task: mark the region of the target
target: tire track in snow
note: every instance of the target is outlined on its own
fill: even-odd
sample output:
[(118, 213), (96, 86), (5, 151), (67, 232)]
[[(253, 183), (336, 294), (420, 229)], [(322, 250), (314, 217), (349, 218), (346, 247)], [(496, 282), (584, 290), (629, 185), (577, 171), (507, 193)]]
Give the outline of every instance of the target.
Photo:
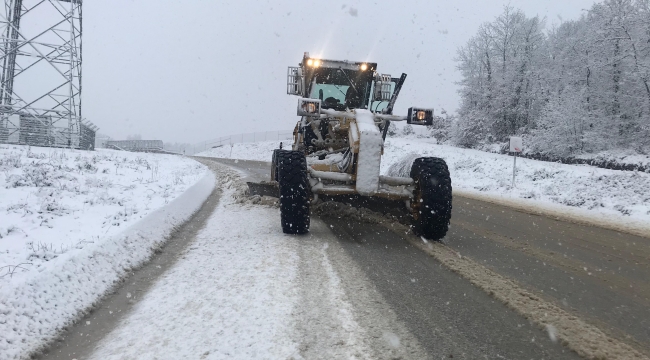
[(301, 339), (300, 354), (306, 359), (320, 358), (379, 359), (423, 359), (429, 357), (415, 338), (400, 321), (369, 279), (341, 246), (338, 239), (321, 219), (313, 217), (310, 232), (307, 236), (294, 238), (298, 246), (300, 259), (299, 274), (301, 294), (296, 311), (296, 337)]
[(352, 307), (348, 301), (340, 279), (333, 267), (328, 257), (327, 250), (330, 243), (318, 241), (314, 235), (308, 235), (310, 241), (305, 241), (304, 237), (297, 236), (292, 238), (296, 243), (300, 257), (299, 281), (300, 285), (300, 298), (296, 310), (295, 327), (297, 332), (296, 336), (300, 341), (300, 354), (304, 359), (328, 358), (368, 359), (371, 352), (364, 340), (367, 336), (364, 331), (355, 320)]
[(560, 339), (564, 345), (577, 352), (580, 356), (590, 359), (648, 359), (648, 357), (627, 344), (609, 336), (597, 327), (587, 323), (578, 317), (547, 301), (520, 286), (514, 281), (498, 274), (470, 259), (462, 256), (452, 249), (440, 243), (424, 242), (413, 236), (406, 236), (407, 241), (426, 252), (447, 267), (469, 281), (523, 316), (533, 321), (541, 327), (547, 329), (550, 339)]
[[(292, 355), (293, 358), (339, 358), (362, 359), (372, 358), (383, 359), (423, 359), (428, 357), (416, 339), (400, 321), (372, 284), (340, 245), (338, 239), (320, 219), (313, 217), (309, 234), (302, 236), (284, 235), (297, 250), (299, 258), (298, 275), (296, 279), (300, 294), (293, 311), (294, 332), (293, 337), (299, 344), (299, 352)], [(228, 171), (229, 167), (223, 167), (221, 172), (237, 189), (237, 202), (249, 202), (237, 173)], [(280, 218), (276, 210), (275, 221)], [(274, 231), (279, 231), (277, 224)]]
[[(183, 358), (219, 359), (224, 358), (344, 358), (357, 359), (384, 358), (385, 353), (378, 356), (366, 332), (356, 320), (356, 310), (348, 300), (348, 294), (328, 253), (329, 246), (319, 242), (305, 242), (305, 238), (282, 234), (277, 221), (279, 217), (277, 209), (250, 204), (235, 172), (219, 166), (220, 187), (225, 188), (222, 201), (180, 260), (143, 297), (121, 324), (101, 341), (91, 358), (101, 359)], [(314, 227), (328, 230), (316, 220)]]
[(233, 203), (233, 189), (227, 189), (218, 207), (180, 260), (158, 281), (120, 325), (101, 342), (91, 359), (193, 358), (210, 359), (233, 358), (296, 358), (297, 342), (286, 334), (291, 332), (291, 314), (297, 301), (296, 272), (298, 258), (290, 240), (276, 230), (275, 210), (267, 208)]

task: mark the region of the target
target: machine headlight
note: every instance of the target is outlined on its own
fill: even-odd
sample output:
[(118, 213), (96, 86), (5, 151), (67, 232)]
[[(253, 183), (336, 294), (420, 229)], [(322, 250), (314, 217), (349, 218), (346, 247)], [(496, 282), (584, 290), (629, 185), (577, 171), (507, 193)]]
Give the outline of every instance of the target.
[(425, 109), (412, 107), (408, 109), (407, 122), (408, 124), (421, 125), (432, 125), (433, 121), (433, 109)]
[(363, 71), (367, 70), (368, 67), (367, 64), (361, 64), (360, 66), (360, 70)]
[(298, 98), (298, 108), (297, 115), (302, 116), (307, 116), (316, 117), (320, 116), (321, 101), (318, 99)]
[(321, 64), (321, 60), (317, 59), (311, 59), (311, 58), (306, 61), (307, 66), (314, 67), (319, 67)]

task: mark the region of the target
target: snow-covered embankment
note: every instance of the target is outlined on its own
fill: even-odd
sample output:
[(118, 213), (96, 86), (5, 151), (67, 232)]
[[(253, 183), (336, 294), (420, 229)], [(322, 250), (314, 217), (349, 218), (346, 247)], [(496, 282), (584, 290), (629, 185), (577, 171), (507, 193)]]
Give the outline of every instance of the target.
[(611, 170), (585, 165), (570, 165), (517, 158), (515, 188), (512, 187), (513, 157), (474, 150), (434, 144), (424, 139), (388, 139), (386, 145), (386, 150), (382, 165), (382, 173), (408, 175), (411, 159), (420, 156), (432, 156), (444, 158), (449, 168), (455, 194), (497, 203), (530, 212), (561, 218), (566, 220), (596, 225), (643, 236), (650, 237), (650, 174), (642, 172)]
[(204, 165), (179, 156), (120, 152), (108, 150), (90, 152), (20, 146), (1, 146), (0, 152), (0, 273), (0, 360), (24, 357), (52, 339), (63, 328), (96, 303), (100, 297), (131, 270), (145, 262), (164, 241), (175, 227), (183, 223), (198, 209), (214, 188), (214, 176)]

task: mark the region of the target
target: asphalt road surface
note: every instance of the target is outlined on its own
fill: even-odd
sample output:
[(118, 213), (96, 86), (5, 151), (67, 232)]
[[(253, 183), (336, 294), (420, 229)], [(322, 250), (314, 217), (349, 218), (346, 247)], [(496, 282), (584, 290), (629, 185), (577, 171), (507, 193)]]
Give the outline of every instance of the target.
[[(318, 304), (319, 265), (313, 261), (315, 252), (321, 251), (323, 242), (331, 244), (327, 251), (332, 266), (339, 275), (360, 326), (376, 340), (387, 337), (382, 330), (388, 323), (404, 345), (412, 344), (411, 352), (395, 354), (382, 348), (379, 341), (373, 346), (373, 357), (383, 358), (540, 359), (578, 359), (578, 355), (550, 333), (444, 265), (413, 244), (413, 234), (339, 216), (314, 216), (310, 233), (297, 243), (302, 261), (304, 304)], [(602, 330), (611, 338), (629, 345), (648, 356), (650, 352), (650, 240), (613, 231), (560, 221), (454, 195), (451, 228), (443, 243), (459, 254), (517, 283), (523, 288)], [(80, 330), (73, 327), (42, 359), (85, 359), (92, 349), (119, 320), (132, 304), (121, 304), (109, 296), (87, 319), (108, 319), (101, 328)], [(270, 163), (238, 160), (202, 159), (207, 162), (216, 161), (246, 173), (245, 181), (269, 181)], [(190, 241), (197, 228), (203, 225), (219, 196), (214, 194), (201, 211), (173, 238), (170, 246), (183, 246)], [(142, 281), (138, 288), (144, 291), (174, 259), (154, 260), (156, 272), (136, 273), (124, 286)], [(326, 344), (327, 331), (310, 329), (304, 332), (313, 338), (302, 354), (304, 358), (325, 358), (318, 344)], [(316, 312), (304, 315), (308, 318), (326, 318), (328, 314)], [(176, 250), (164, 251), (161, 257)], [(127, 290), (117, 289), (116, 294)]]
[[(490, 203), (454, 195), (451, 228), (444, 241), (446, 245), (497, 272), (514, 280), (551, 302), (597, 326), (613, 337), (631, 342), (645, 353), (650, 355), (650, 239), (600, 228), (572, 223), (526, 213)], [(325, 223), (334, 225), (335, 233), (351, 256), (368, 270), (368, 274), (385, 292), (385, 299), (394, 299), (394, 307), (405, 306), (404, 298), (413, 298), (422, 301), (417, 310), (425, 314), (441, 314), (435, 307), (443, 300), (437, 297), (453, 294), (452, 298), (458, 298), (458, 294), (448, 292), (459, 284), (443, 286), (444, 290), (415, 296), (427, 289), (440, 289), (440, 285), (423, 287), (421, 283), (411, 289), (394, 289), (386, 284), (403, 283), (409, 270), (428, 274), (433, 282), (441, 281), (440, 270), (427, 272), (424, 263), (434, 268), (438, 265), (431, 259), (422, 259), (415, 249), (403, 249), (408, 253), (401, 256), (394, 251), (388, 256), (379, 256), (374, 250), (404, 244), (400, 240), (370, 225), (324, 217)], [(270, 164), (264, 162), (221, 159), (217, 161), (247, 172), (250, 181), (269, 181)], [(416, 327), (427, 326), (426, 322), (410, 322)], [(494, 326), (484, 327), (489, 333), (493, 333)], [(463, 281), (454, 279), (451, 284)], [(406, 268), (408, 263), (413, 269)]]

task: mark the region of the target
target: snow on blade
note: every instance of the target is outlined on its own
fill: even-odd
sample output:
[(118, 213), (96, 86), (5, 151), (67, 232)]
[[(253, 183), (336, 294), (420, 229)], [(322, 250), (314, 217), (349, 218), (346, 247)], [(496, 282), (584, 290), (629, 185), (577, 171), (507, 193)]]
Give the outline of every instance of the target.
[[(358, 109), (356, 113), (357, 126), (360, 137), (357, 171), (356, 188), (360, 195), (372, 195), (377, 192), (379, 185), (379, 181), (381, 158), (382, 145), (383, 141), (381, 134), (374, 121), (373, 114), (368, 110)], [(355, 131), (351, 127), (351, 131)]]

